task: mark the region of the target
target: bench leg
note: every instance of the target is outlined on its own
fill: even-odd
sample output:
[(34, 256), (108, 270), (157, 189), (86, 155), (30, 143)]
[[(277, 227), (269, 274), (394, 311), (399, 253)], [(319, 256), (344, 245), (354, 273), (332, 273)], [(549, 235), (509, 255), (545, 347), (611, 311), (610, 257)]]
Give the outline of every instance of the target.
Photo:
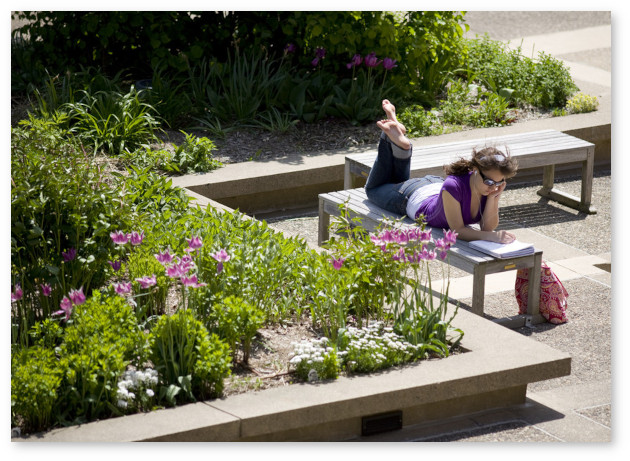
[(581, 195), (580, 199), (560, 190), (554, 189), (554, 182), (555, 166), (551, 165), (545, 166), (543, 171), (543, 183), (542, 187), (537, 193), (541, 196), (578, 210), (585, 213), (592, 214), (598, 212), (591, 205), (594, 158), (594, 148), (589, 148), (587, 158), (582, 164), (582, 174)]
[(344, 190), (354, 189), (353, 188), (354, 183), (353, 179), (353, 176), (350, 171), (350, 166), (347, 160), (344, 167)]
[(474, 270), (473, 277), (473, 285), (472, 308), (472, 312), (477, 315), (483, 316), (484, 310), (485, 284), (486, 271), (485, 266), (481, 265), (477, 265)]
[(582, 176), (581, 199), (580, 211), (587, 213), (596, 213), (595, 209), (591, 207), (592, 191), (594, 160), (594, 146), (589, 148), (588, 147), (587, 159), (583, 162), (582, 169)]
[(529, 273), (528, 296), (527, 315), (531, 316), (536, 319), (539, 315), (539, 310), (541, 282), (541, 274), (542, 254), (536, 254), (534, 260), (534, 266), (530, 269)]
[(329, 238), (329, 234), (330, 214), (326, 213), (324, 208), (325, 206), (324, 201), (321, 197), (319, 200), (319, 208), (318, 231), (318, 245), (320, 246)]

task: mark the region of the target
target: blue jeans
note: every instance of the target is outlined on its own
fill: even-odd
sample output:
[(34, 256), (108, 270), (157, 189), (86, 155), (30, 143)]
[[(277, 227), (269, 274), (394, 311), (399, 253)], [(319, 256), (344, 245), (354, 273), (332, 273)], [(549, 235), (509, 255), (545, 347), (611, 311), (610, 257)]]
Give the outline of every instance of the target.
[(404, 159), (393, 156), (391, 141), (383, 134), (380, 139), (378, 147), (378, 154), (368, 177), (365, 187), (367, 197), (378, 206), (391, 212), (401, 215), (406, 215), (406, 208), (409, 197), (418, 189), (429, 184), (437, 182), (443, 182), (443, 178), (433, 175), (428, 175), (422, 178), (410, 178), (410, 167), (411, 155)]

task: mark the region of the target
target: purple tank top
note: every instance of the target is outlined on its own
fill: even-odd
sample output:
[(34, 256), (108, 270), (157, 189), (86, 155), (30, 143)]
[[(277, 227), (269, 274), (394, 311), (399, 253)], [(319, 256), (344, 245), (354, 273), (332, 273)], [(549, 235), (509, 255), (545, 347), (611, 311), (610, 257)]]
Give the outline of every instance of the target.
[(446, 190), (459, 202), (463, 220), (465, 225), (469, 225), (480, 221), (486, 202), (486, 196), (482, 196), (477, 216), (472, 217), (470, 208), (471, 200), (470, 177), (472, 172), (461, 176), (448, 175), (443, 184), (439, 194), (430, 197), (423, 201), (416, 214), (416, 217), (423, 214), (428, 225), (432, 227), (448, 229), (449, 227), (444, 210), (442, 196), (442, 191)]

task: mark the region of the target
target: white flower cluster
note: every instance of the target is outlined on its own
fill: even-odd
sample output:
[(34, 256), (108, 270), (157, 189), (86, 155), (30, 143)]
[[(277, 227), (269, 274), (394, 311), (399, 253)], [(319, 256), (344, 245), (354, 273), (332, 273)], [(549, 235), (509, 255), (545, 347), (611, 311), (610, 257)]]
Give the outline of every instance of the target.
[(127, 408), (130, 401), (134, 401), (136, 398), (136, 392), (141, 392), (144, 390), (146, 396), (150, 398), (154, 396), (154, 391), (151, 387), (158, 384), (158, 374), (156, 370), (147, 367), (144, 371), (136, 370), (128, 370), (122, 375), (122, 379), (118, 383), (117, 395), (118, 399), (117, 405), (121, 408)]
[[(379, 321), (363, 328), (348, 327), (343, 335), (349, 340), (347, 350), (350, 356), (356, 358), (364, 354), (370, 355), (376, 364), (383, 364), (388, 360), (385, 354), (389, 351), (394, 353), (413, 354), (417, 348), (395, 333), (391, 327), (384, 327)], [(357, 364), (354, 362), (350, 362), (351, 367)]]
[(294, 354), (290, 361), (291, 364), (296, 365), (303, 362), (309, 365), (316, 363), (323, 363), (326, 355), (334, 351), (332, 347), (326, 345), (329, 340), (325, 337), (312, 340), (303, 340), (299, 343), (293, 342), (294, 350)]

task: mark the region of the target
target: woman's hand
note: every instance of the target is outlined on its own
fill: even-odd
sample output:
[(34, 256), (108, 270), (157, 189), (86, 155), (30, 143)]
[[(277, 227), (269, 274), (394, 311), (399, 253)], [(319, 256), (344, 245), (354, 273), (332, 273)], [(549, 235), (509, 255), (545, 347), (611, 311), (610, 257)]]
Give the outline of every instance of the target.
[(516, 236), (513, 234), (509, 232), (504, 230), (499, 230), (501, 231), (495, 231), (494, 233), (496, 240), (495, 239), (496, 242), (505, 244), (510, 243), (516, 240)]
[(494, 199), (498, 200), (501, 194), (506, 187), (507, 183), (507, 182), (504, 181), (498, 188), (489, 194), (488, 193), (488, 197)]

